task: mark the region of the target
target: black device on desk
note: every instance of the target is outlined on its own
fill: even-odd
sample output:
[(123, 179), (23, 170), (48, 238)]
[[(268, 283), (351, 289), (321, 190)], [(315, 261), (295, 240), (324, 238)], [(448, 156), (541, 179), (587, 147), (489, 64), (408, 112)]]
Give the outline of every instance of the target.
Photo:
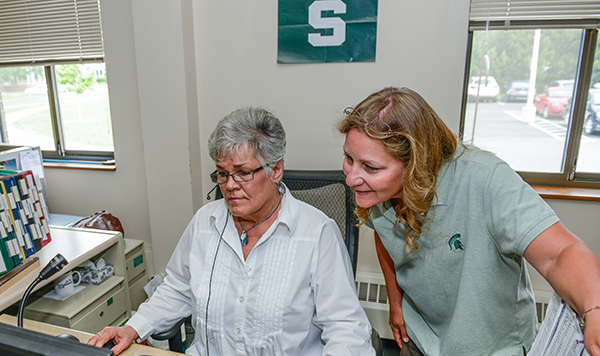
[(20, 328), (10, 325), (0, 323), (0, 355), (5, 356), (49, 356), (53, 355), (68, 356), (114, 356), (114, 354), (110, 349), (93, 347), (89, 345), (68, 340), (26, 329)]

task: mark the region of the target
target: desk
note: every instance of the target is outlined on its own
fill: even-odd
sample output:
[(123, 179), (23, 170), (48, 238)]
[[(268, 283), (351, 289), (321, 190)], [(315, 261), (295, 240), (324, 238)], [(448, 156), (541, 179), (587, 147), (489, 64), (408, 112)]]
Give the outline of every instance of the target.
[(61, 253), (69, 263), (63, 269), (47, 280), (41, 282), (36, 286), (35, 290), (39, 289), (56, 279), (66, 272), (76, 267), (80, 264), (116, 244), (120, 241), (121, 234), (113, 231), (108, 231), (50, 226), (52, 241), (39, 251), (34, 254), (40, 261), (40, 267), (34, 269), (15, 284), (7, 290), (0, 294), (0, 311), (19, 301), (27, 288), (36, 278), (41, 270), (56, 254)]
[[(25, 319), (23, 324), (25, 328), (46, 334), (55, 336), (61, 334), (66, 333), (74, 335), (82, 342), (86, 342), (91, 338), (92, 334), (69, 329)], [(138, 344), (132, 344), (129, 348), (123, 351), (120, 355), (127, 356), (139, 356), (143, 355), (160, 356), (171, 356), (182, 355), (182, 354)], [(11, 325), (16, 325), (17, 321), (16, 317), (4, 314), (0, 315), (0, 322)]]

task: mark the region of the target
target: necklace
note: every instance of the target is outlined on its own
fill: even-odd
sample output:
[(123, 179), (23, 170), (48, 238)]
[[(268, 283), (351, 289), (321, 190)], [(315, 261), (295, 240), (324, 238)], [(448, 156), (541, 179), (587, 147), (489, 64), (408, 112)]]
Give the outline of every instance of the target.
[(240, 240), (241, 244), (242, 247), (246, 246), (248, 242), (248, 238), (247, 233), (251, 230), (255, 228), (257, 226), (270, 218), (275, 212), (278, 208), (281, 202), (282, 196), (280, 193), (279, 196), (278, 202), (276, 206), (272, 212), (264, 219), (254, 225), (248, 229), (244, 229), (241, 223), (241, 221), (239, 217), (237, 217), (239, 225), (243, 232), (240, 236)]

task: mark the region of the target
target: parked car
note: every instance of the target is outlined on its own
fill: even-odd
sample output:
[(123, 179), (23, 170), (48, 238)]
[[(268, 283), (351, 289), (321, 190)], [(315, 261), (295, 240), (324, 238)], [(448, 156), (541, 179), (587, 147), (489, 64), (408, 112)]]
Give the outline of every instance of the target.
[(600, 132), (600, 89), (590, 89), (586, 109), (586, 118), (584, 122), (583, 130), (584, 134), (588, 135), (592, 135), (596, 133)]
[(550, 87), (545, 89), (543, 93), (535, 97), (536, 112), (545, 118), (554, 117), (563, 117), (565, 105), (568, 99), (572, 97), (573, 88), (567, 87)]
[(24, 94), (29, 95), (46, 94), (47, 90), (47, 88), (46, 84), (38, 84), (34, 86), (26, 89), (24, 90)]
[(480, 101), (485, 101), (490, 100), (495, 102), (497, 101), (500, 90), (499, 86), (494, 77), (489, 76), (486, 78), (485, 76), (477, 77), (472, 77), (470, 82), (468, 86), (468, 101), (475, 101), (479, 87), (479, 95)]
[[(47, 86), (44, 82), (44, 84), (38, 84), (32, 87), (28, 88), (24, 90), (24, 94), (28, 95), (45, 94), (47, 93)], [(68, 86), (63, 84), (58, 84), (58, 88), (59, 92), (65, 92), (68, 90)]]
[(569, 124), (570, 119), (571, 115), (571, 104), (572, 98), (569, 98), (565, 104), (563, 112), (563, 118), (564, 124), (568, 126)]
[[(504, 98), (506, 102), (517, 101), (527, 101), (529, 84), (529, 81), (523, 80), (519, 80), (515, 81), (512, 81), (509, 85), (507, 90), (506, 90)], [(537, 90), (533, 87), (534, 96)]]
[(574, 80), (570, 79), (571, 80), (557, 80), (552, 82), (545, 86), (547, 87), (544, 88), (559, 87), (568, 87), (573, 88), (574, 86)]

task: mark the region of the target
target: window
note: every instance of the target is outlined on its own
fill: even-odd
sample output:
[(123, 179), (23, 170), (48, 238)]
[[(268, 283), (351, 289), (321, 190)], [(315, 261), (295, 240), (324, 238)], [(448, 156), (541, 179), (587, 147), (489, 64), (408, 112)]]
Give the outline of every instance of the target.
[(99, 4), (98, 0), (62, 0), (44, 1), (27, 0), (16, 2), (0, 2), (0, 15), (4, 19), (0, 24), (0, 137), (2, 144), (40, 146), (45, 159), (51, 158), (64, 160), (69, 159), (103, 162), (113, 160), (113, 144), (106, 71), (103, 61), (103, 47)]
[(600, 106), (596, 105), (595, 94), (600, 92), (600, 55), (598, 35), (600, 24), (600, 4), (580, 2), (556, 2), (556, 8), (541, 1), (537, 10), (536, 4), (522, 0), (471, 0), (470, 29), (470, 50), (465, 78), (464, 100), (460, 136), (464, 142), (496, 153), (531, 184), (600, 188)]

